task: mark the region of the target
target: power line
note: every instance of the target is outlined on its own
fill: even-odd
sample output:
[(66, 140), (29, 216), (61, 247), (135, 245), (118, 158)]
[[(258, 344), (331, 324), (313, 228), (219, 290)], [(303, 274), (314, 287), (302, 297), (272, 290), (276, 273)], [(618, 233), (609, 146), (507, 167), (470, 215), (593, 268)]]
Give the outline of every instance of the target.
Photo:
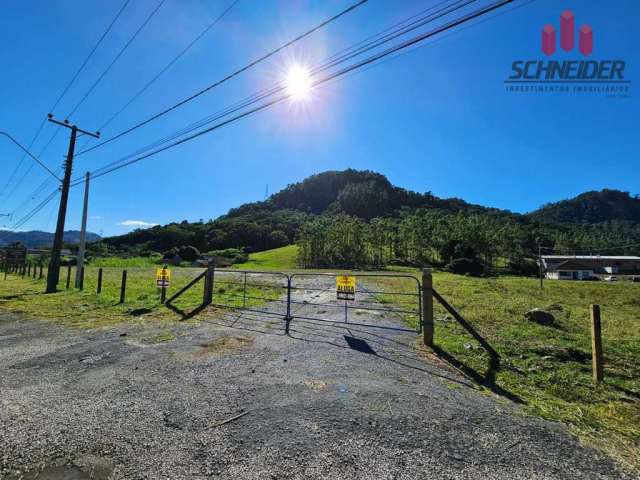
[(54, 177), (61, 181), (49, 168), (36, 157), (26, 148), (16, 140), (12, 136), (6, 132), (0, 130), (0, 134), (8, 138), (16, 145), (21, 149), (31, 158)]
[[(122, 7), (106, 29), (71, 79), (53, 104), (49, 111), (53, 112), (59, 103), (66, 94), (85, 67), (95, 52), (109, 32), (128, 4), (131, 0), (126, 0)], [(10, 184), (22, 165), (26, 156), (26, 152), (21, 158), (9, 178), (0, 195), (2, 196)], [(27, 149), (29, 150), (32, 148), (40, 134), (46, 122), (46, 117), (43, 118), (36, 132)], [(48, 146), (50, 144), (51, 140), (47, 145)], [(42, 153), (44, 153), (45, 148)]]
[[(456, 27), (467, 22), (511, 3), (516, 0), (501, 0), (488, 6), (481, 8), (427, 32), (423, 33), (355, 63), (312, 83), (314, 88), (357, 69), (368, 65), (403, 49), (408, 48), (433, 36)], [(221, 122), (201, 131), (141, 156), (132, 159), (98, 173), (91, 172), (94, 179), (130, 165), (213, 131), (217, 129), (264, 110), (289, 98), (291, 95), (285, 94), (252, 109), (242, 113), (230, 119)], [(77, 184), (76, 180), (73, 185)]]
[(156, 14), (165, 1), (166, 0), (161, 0), (158, 4), (146, 18), (145, 20), (123, 47), (108, 66), (98, 77), (80, 100), (66, 117), (67, 119), (73, 115), (98, 85), (110, 70), (139, 34)]
[[(112, 28), (131, 0), (126, 0), (122, 6), (101, 36), (71, 79), (68, 83), (51, 108), (49, 113), (53, 113), (59, 103), (66, 94), (85, 67), (96, 51)], [(46, 119), (42, 121), (46, 123)]]
[[(6, 190), (11, 183), (13, 179), (22, 165), (26, 157), (26, 153), (23, 153), (18, 163), (14, 169), (7, 182), (0, 193), (0, 196), (4, 195)], [(33, 138), (32, 139), (27, 148), (29, 151), (33, 146), (35, 142), (43, 128), (47, 118), (43, 118), (43, 119)]]
[[(24, 201), (18, 205), (11, 213), (12, 218), (14, 216), (28, 204), (32, 201), (36, 199), (50, 186), (52, 179), (51, 177), (47, 177), (31, 194), (27, 196)], [(61, 165), (56, 171), (55, 169), (56, 174), (60, 175), (64, 169)]]
[(240, 0), (235, 0), (220, 14), (201, 32), (181, 51), (168, 63), (150, 80), (128, 101), (104, 123), (100, 126), (99, 130), (103, 129), (108, 125), (138, 98), (154, 83), (165, 73), (182, 57), (200, 40), (218, 23), (223, 19), (226, 15)]
[[(13, 187), (11, 191), (7, 194), (7, 199), (11, 197), (26, 178), (33, 168), (34, 164), (32, 164), (24, 173)], [(38, 157), (42, 157), (44, 153), (49, 146), (56, 137), (57, 132), (54, 133), (42, 149), (38, 155)]]
[(25, 224), (30, 220), (39, 212), (51, 201), (57, 196), (58, 190), (56, 189), (49, 194), (44, 200), (35, 207), (19, 220), (15, 224), (2, 234), (0, 234), (0, 240), (3, 240), (13, 233), (19, 228)]
[[(379, 34), (369, 38), (379, 37), (369, 42), (364, 47), (356, 48), (363, 44), (362, 41), (351, 47), (343, 50), (337, 54), (332, 56), (322, 64), (312, 69), (312, 74), (316, 75), (330, 67), (335, 66), (401, 36), (426, 24), (469, 5), (478, 0), (459, 0), (443, 8), (408, 25), (403, 25), (417, 16), (434, 9), (446, 2), (442, 2), (396, 25), (385, 30)], [(204, 118), (187, 126), (176, 132), (154, 142), (120, 159), (106, 165), (91, 173), (96, 176), (100, 172), (150, 150), (210, 123), (221, 119), (286, 89), (284, 82), (279, 82), (276, 86), (261, 91), (219, 112)], [(403, 26), (391, 34), (380, 36), (398, 25)], [(345, 51), (351, 54), (345, 55)], [(336, 57), (341, 57), (336, 61)], [(72, 182), (76, 183), (77, 179)]]
[(361, 0), (330, 18), (322, 22), (316, 26), (248, 64), (232, 73), (164, 110), (101, 142), (76, 154), (78, 156), (103, 146), (155, 120), (180, 107), (227, 81), (237, 76), (292, 45), (341, 17), (354, 10), (369, 0)]

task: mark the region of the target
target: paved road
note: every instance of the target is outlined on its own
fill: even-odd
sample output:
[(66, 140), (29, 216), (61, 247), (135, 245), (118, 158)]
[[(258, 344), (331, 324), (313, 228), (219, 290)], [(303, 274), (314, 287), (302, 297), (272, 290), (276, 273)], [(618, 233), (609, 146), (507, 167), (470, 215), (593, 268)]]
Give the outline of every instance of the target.
[[(137, 322), (107, 330), (78, 332), (7, 314), (0, 314), (0, 478), (99, 478), (348, 479), (627, 479), (612, 460), (578, 443), (562, 426), (522, 415), (515, 403), (486, 393), (445, 365), (419, 358), (414, 349), (416, 334), (295, 318), (286, 336), (280, 317), (256, 313), (227, 313), (213, 310), (202, 313), (198, 321), (164, 325)], [(327, 308), (302, 301), (298, 315), (314, 316)], [(167, 339), (166, 328), (175, 338), (157, 344), (157, 338)], [(321, 304), (333, 301), (321, 296)], [(393, 324), (389, 317), (377, 320)]]

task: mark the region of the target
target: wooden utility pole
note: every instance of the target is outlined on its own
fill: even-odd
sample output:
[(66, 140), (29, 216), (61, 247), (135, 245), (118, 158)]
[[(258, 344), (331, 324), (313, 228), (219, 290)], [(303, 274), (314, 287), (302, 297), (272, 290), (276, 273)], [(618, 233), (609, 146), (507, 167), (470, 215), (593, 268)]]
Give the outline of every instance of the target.
[(592, 344), (592, 360), (593, 380), (596, 384), (603, 380), (603, 354), (602, 347), (601, 328), (600, 305), (591, 305), (591, 322)]
[(423, 340), (425, 345), (431, 347), (433, 346), (434, 331), (433, 305), (433, 294), (432, 275), (429, 269), (425, 268), (422, 274), (422, 308)]
[(85, 186), (82, 219), (78, 253), (77, 258), (77, 266), (75, 278), (75, 287), (79, 289), (82, 287), (82, 276), (84, 264), (86, 241), (86, 232), (88, 208), (90, 173), (88, 171), (85, 176)]
[(54, 119), (52, 114), (49, 114), (49, 121), (58, 125), (71, 129), (71, 133), (67, 157), (65, 164), (65, 172), (62, 183), (60, 204), (56, 228), (47, 277), (46, 293), (52, 293), (56, 292), (60, 273), (60, 256), (63, 242), (63, 238), (66, 214), (71, 178), (76, 139), (79, 132), (91, 136), (95, 138), (99, 138), (99, 132), (91, 133), (80, 129), (75, 125), (71, 125), (68, 120), (61, 122)]

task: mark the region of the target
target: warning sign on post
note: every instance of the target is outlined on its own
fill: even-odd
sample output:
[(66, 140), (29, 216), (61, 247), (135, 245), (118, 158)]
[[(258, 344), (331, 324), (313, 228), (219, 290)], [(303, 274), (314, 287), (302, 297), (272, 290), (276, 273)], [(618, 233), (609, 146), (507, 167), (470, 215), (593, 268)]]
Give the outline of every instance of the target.
[(170, 279), (170, 275), (171, 273), (169, 269), (163, 268), (161, 268), (156, 270), (156, 283), (157, 287), (169, 287)]
[(355, 276), (336, 276), (336, 286), (337, 298), (343, 300), (355, 300), (356, 278)]

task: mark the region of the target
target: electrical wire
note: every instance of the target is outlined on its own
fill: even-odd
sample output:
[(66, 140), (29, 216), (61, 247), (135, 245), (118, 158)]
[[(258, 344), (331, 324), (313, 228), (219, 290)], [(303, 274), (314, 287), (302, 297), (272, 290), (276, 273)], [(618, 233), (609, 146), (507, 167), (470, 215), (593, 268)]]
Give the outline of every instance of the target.
[(0, 234), (0, 240), (3, 240), (13, 233), (19, 228), (25, 224), (30, 220), (38, 213), (51, 201), (57, 196), (58, 192), (57, 189), (53, 191), (40, 203), (14, 224), (10, 229), (3, 232), (3, 234)]
[(367, 2), (369, 0), (361, 0), (356, 3), (298, 36), (232, 73), (197, 92), (166, 109), (99, 143), (85, 150), (78, 152), (78, 156), (103, 146), (155, 120), (180, 107), (206, 93), (216, 87), (237, 76), (292, 45), (308, 36)]
[(135, 32), (122, 48), (103, 72), (98, 77), (66, 117), (67, 119), (73, 115), (95, 89), (110, 70), (129, 47), (136, 38), (158, 11), (166, 0), (161, 0), (158, 4), (146, 18), (139, 28)]
[[(412, 17), (369, 38), (370, 39), (375, 37), (375, 41), (369, 43), (361, 48), (362, 41), (330, 57), (322, 64), (315, 67), (311, 70), (311, 75), (315, 75), (331, 67), (339, 64), (377, 47), (437, 19), (447, 15), (469, 5), (478, 0), (458, 0), (439, 10), (406, 26), (408, 21), (416, 17), (434, 9), (447, 2), (442, 2)], [(284, 82), (280, 82), (275, 86), (257, 93), (223, 110), (191, 124), (124, 157), (100, 168), (93, 174), (98, 174), (103, 170), (148, 151), (205, 125), (216, 121), (277, 93), (284, 91), (286, 87)], [(380, 36), (396, 26), (402, 27), (391, 34)], [(348, 51), (351, 55), (343, 55)]]
[(168, 63), (129, 100), (104, 123), (100, 126), (99, 130), (103, 130), (107, 126), (119, 115), (147, 90), (154, 83), (165, 73), (182, 57), (200, 40), (218, 23), (223, 19), (226, 15), (240, 0), (235, 0), (220, 14), (201, 32), (181, 51)]
[[(367, 58), (355, 63), (312, 83), (314, 88), (357, 69), (370, 64), (401, 50), (412, 46), (429, 38), (479, 17), (511, 3), (516, 0), (501, 0), (492, 4), (474, 11), (434, 29), (404, 41), (397, 45), (388, 48)], [(95, 179), (150, 157), (227, 125), (266, 109), (289, 98), (287, 93), (259, 106), (177, 141), (148, 153), (114, 166), (99, 173), (92, 172), (92, 178)], [(80, 183), (76, 181), (74, 185)]]
[[(73, 84), (85, 67), (120, 16), (130, 1), (131, 0), (126, 0), (121, 8), (101, 36), (88, 55), (67, 84), (50, 109), (49, 112), (53, 112), (65, 95), (66, 95)], [(4, 194), (22, 165), (27, 154), (24, 153), (9, 178), (7, 182), (0, 193), (0, 197)], [(31, 149), (40, 135), (47, 120), (44, 116), (32, 139), (27, 148), (27, 151)]]
[(112, 28), (131, 0), (126, 0), (99, 39), (71, 79), (68, 83), (51, 108), (49, 113), (53, 113), (56, 108), (62, 99), (68, 92), (71, 87), (85, 67)]

